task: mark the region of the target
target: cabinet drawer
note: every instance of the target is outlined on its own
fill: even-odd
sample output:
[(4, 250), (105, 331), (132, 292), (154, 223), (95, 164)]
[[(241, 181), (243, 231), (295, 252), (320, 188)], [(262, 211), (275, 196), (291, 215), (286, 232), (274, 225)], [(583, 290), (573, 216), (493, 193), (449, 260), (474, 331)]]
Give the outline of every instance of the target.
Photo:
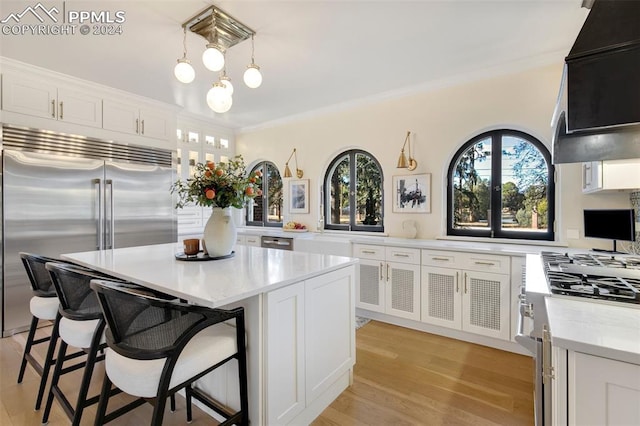
[(353, 257), (376, 260), (385, 260), (385, 247), (381, 246), (371, 245), (358, 244), (354, 244), (353, 249)]
[(261, 246), (261, 239), (259, 235), (245, 235), (244, 237), (245, 241), (244, 243), (248, 246), (252, 246), (259, 247)]
[(397, 247), (386, 247), (385, 253), (387, 261), (391, 261), (396, 262), (413, 264), (420, 265), (420, 249), (405, 248)]
[(424, 249), (422, 251), (422, 265), (431, 266), (450, 268), (462, 268), (464, 265), (463, 258), (465, 254), (458, 252), (444, 251)]
[(465, 253), (463, 258), (466, 263), (462, 266), (468, 270), (488, 272), (508, 274), (510, 273), (510, 257), (497, 255), (483, 254)]

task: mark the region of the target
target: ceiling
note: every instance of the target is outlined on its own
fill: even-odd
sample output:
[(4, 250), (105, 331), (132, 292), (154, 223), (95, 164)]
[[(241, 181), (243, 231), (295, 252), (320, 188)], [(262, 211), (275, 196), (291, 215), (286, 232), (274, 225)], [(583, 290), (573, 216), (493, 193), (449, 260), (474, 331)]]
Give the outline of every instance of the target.
[[(186, 86), (173, 78), (173, 68), (183, 51), (182, 23), (212, 3), (204, 0), (103, 1), (41, 1), (43, 6), (68, 11), (109, 11), (113, 17), (118, 9), (125, 12), (121, 35), (71, 35), (0, 35), (0, 55), (179, 106), (192, 113), (210, 118), (218, 124), (238, 129), (248, 129), (384, 97), (397, 96), (479, 76), (560, 60), (568, 53), (588, 12), (578, 0), (451, 0), (377, 1), (343, 0), (307, 1), (237, 0), (214, 3), (256, 31), (255, 58), (264, 76), (262, 87), (248, 89), (242, 81), (242, 75), (251, 58), (251, 41), (244, 41), (227, 51), (227, 72), (235, 86), (234, 105), (226, 114), (215, 114), (207, 107), (205, 96), (218, 74), (205, 69), (200, 58), (207, 41), (192, 32), (187, 35), (187, 52), (196, 72), (195, 81)], [(23, 1), (1, 0), (0, 20), (37, 4), (39, 0)]]

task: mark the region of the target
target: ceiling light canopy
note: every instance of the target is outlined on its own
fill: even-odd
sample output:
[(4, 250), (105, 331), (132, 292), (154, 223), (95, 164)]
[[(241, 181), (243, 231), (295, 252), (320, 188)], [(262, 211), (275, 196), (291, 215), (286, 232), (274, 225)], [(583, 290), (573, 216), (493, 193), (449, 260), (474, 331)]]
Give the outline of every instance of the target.
[(208, 106), (217, 113), (223, 113), (229, 110), (232, 104), (232, 96), (234, 89), (225, 71), (225, 53), (229, 48), (251, 37), (252, 45), (251, 62), (244, 74), (243, 79), (248, 88), (258, 88), (262, 82), (262, 76), (259, 66), (255, 64), (254, 53), (254, 41), (255, 31), (212, 4), (183, 23), (184, 35), (183, 43), (184, 47), (183, 57), (179, 59), (174, 71), (175, 76), (180, 82), (189, 83), (195, 79), (195, 72), (187, 58), (186, 43), (186, 34), (188, 30), (201, 36), (207, 40), (206, 48), (201, 57), (206, 68), (215, 72), (222, 71), (217, 82), (213, 82), (213, 87), (209, 90), (206, 97)]

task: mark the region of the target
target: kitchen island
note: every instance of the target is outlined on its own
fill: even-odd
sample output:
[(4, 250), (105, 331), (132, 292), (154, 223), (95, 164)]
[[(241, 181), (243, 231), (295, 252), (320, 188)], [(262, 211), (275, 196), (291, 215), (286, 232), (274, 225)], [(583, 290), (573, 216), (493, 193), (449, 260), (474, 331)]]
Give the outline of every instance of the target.
[[(62, 258), (183, 299), (195, 304), (216, 308), (245, 307), (249, 387), (249, 418), (253, 425), (308, 424), (328, 406), (352, 381), (353, 366), (355, 362), (355, 303), (354, 288), (357, 277), (356, 258), (285, 251), (237, 245), (231, 258), (211, 261), (181, 261), (174, 256), (183, 250), (181, 244), (172, 243), (147, 246), (64, 254)], [(238, 409), (239, 402), (235, 372), (219, 369), (201, 379), (197, 386), (224, 404)], [(235, 363), (230, 363), (230, 369), (237, 368)]]

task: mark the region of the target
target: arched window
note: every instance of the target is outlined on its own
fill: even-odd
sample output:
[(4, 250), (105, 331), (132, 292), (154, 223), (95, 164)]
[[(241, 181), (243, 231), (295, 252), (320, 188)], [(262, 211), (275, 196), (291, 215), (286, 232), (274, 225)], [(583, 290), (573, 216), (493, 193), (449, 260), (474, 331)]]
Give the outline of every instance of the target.
[(457, 151), (448, 169), (447, 212), (447, 235), (546, 240), (554, 241), (554, 191), (554, 170), (549, 152), (541, 142), (529, 134), (513, 130), (501, 129), (487, 132), (477, 136), (467, 142)]
[(264, 226), (281, 227), (283, 220), (283, 183), (277, 166), (271, 162), (264, 161), (257, 164), (251, 169), (251, 174), (255, 171), (259, 170), (263, 173), (261, 188), (262, 192), (262, 196), (256, 196), (248, 206), (246, 222), (248, 226)]
[(383, 176), (382, 169), (378, 161), (370, 154), (361, 150), (350, 150), (340, 154), (330, 163), (324, 179), (323, 188), (323, 210), (325, 229), (380, 232), (384, 231), (383, 222)]

